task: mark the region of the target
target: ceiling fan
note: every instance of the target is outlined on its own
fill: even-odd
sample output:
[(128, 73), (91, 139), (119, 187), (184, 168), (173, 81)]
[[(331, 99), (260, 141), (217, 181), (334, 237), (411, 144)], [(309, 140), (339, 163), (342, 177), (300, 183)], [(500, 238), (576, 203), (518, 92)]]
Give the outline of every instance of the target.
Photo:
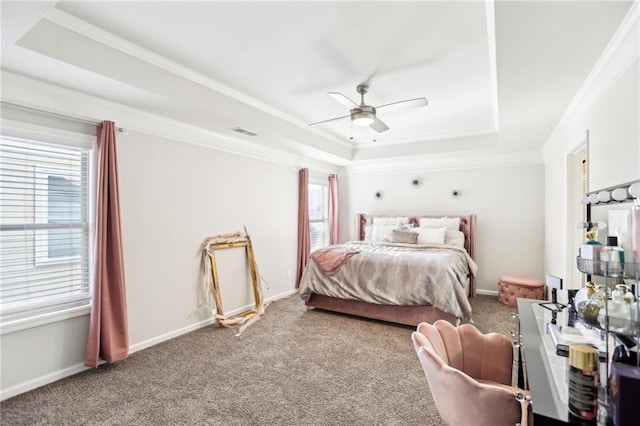
[(380, 133), (387, 131), (389, 127), (377, 117), (377, 113), (380, 109), (388, 112), (405, 109), (421, 107), (429, 105), (427, 99), (423, 97), (395, 102), (375, 107), (366, 104), (364, 100), (364, 95), (369, 91), (369, 86), (365, 84), (360, 84), (355, 88), (361, 97), (361, 101), (359, 105), (343, 94), (338, 92), (328, 92), (328, 95), (340, 103), (350, 108), (349, 115), (337, 117), (309, 124), (310, 127), (316, 125), (351, 117), (352, 125), (361, 126), (369, 126), (376, 131)]

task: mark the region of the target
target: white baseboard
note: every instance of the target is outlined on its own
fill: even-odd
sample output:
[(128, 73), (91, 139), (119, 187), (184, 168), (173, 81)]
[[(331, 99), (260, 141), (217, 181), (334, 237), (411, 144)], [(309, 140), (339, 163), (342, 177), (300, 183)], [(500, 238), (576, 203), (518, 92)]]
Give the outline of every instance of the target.
[(179, 336), (209, 325), (214, 323), (214, 319), (212, 317), (189, 325), (172, 331), (135, 344), (129, 346), (129, 355), (155, 345)]
[[(0, 401), (4, 400), (23, 393), (89, 369), (82, 362), (51, 373), (46, 374), (10, 387), (0, 391)], [(130, 346), (129, 350), (129, 354), (131, 354), (198, 329), (214, 323), (213, 317), (201, 321), (135, 344)], [(294, 294), (298, 291), (294, 289), (265, 299), (265, 303), (271, 302)], [(248, 305), (226, 313), (230, 316), (243, 312), (252, 307), (254, 305)], [(105, 361), (100, 361), (101, 365)]]
[(476, 289), (476, 294), (483, 295), (495, 296), (496, 298), (498, 295), (498, 291), (496, 290), (477, 289)]
[(1, 391), (0, 400), (4, 400), (20, 394), (34, 389), (67, 377), (81, 372), (88, 369), (83, 362), (48, 374), (46, 374), (10, 387)]

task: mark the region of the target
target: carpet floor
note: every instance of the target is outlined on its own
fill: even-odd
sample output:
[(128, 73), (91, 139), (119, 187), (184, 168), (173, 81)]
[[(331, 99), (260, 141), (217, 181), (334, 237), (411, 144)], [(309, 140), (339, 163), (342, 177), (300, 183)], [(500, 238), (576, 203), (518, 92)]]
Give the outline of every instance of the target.
[[(209, 326), (135, 353), (123, 361), (83, 372), (4, 401), (0, 405), (0, 424), (5, 425), (416, 425), (443, 425), (434, 404), (427, 383), (411, 342), (412, 328), (306, 308), (296, 295), (269, 304), (264, 318), (252, 325), (240, 337), (235, 337), (236, 330)], [(516, 326), (508, 314), (514, 309), (499, 304), (494, 296), (478, 296), (471, 299), (474, 323), (480, 331), (507, 333)]]

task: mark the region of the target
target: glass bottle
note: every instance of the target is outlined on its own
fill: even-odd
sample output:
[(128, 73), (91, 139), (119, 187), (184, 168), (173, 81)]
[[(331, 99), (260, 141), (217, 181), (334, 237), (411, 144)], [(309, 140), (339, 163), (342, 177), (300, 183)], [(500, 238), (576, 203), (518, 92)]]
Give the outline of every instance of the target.
[(601, 306), (596, 293), (596, 285), (592, 282), (588, 282), (586, 285), (588, 296), (588, 298), (582, 310), (581, 315), (585, 322), (590, 324), (597, 325), (598, 323), (598, 315), (600, 311)]
[(586, 286), (577, 291), (574, 297), (574, 301), (573, 302), (575, 311), (581, 315), (585, 305), (589, 298), (589, 290), (590, 286), (593, 286), (595, 290), (595, 284), (590, 281), (584, 285)]

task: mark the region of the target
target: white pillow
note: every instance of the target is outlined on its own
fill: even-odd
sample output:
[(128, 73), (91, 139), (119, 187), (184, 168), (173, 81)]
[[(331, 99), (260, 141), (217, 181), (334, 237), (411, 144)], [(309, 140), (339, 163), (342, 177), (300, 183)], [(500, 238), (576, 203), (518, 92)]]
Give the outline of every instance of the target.
[(415, 228), (415, 230), (418, 234), (417, 243), (422, 245), (435, 243), (438, 244), (444, 244), (446, 230), (445, 226), (441, 228)]
[(365, 228), (364, 237), (364, 241), (372, 241), (373, 227), (373, 225), (367, 225)]
[(378, 224), (373, 224), (371, 232), (371, 241), (378, 242), (390, 242), (392, 239), (392, 233), (393, 229), (396, 229), (396, 225)]
[(419, 227), (428, 228), (436, 228), (445, 227), (451, 230), (459, 230), (460, 226), (460, 217), (443, 217), (441, 218), (419, 218)]
[(446, 229), (445, 235), (444, 244), (450, 245), (463, 248), (465, 241), (465, 234), (461, 231), (457, 231)]
[(409, 222), (409, 217), (374, 217), (373, 220), (373, 224), (376, 225), (391, 225), (408, 224)]

